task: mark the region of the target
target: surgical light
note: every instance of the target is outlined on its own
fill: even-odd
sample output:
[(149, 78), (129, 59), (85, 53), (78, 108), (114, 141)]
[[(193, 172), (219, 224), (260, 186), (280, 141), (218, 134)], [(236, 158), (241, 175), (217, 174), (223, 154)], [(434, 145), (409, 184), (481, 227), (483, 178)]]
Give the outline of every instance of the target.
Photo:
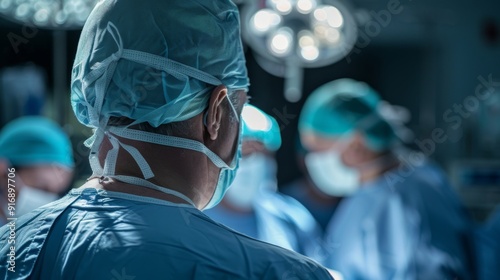
[(303, 14), (307, 14), (311, 12), (314, 8), (316, 4), (316, 1), (310, 0), (298, 0), (296, 4), (297, 10), (299, 12)]
[(253, 130), (258, 131), (268, 131), (272, 128), (272, 124), (266, 116), (262, 114), (259, 110), (252, 106), (244, 106), (244, 107), (241, 114), (243, 119), (248, 127)]
[(10, 20), (23, 24), (49, 29), (77, 29), (82, 27), (91, 11), (98, 1), (96, 0), (0, 0), (0, 15)]
[(280, 13), (285, 15), (291, 12), (292, 8), (292, 4), (290, 0), (273, 0), (271, 1), (273, 5), (272, 6)]
[(292, 32), (289, 28), (282, 28), (278, 30), (270, 37), (270, 44), (269, 42), (271, 52), (272, 52), (277, 56), (284, 56), (289, 54), (292, 46), (293, 41)]
[(254, 28), (254, 32), (259, 33), (264, 33), (268, 31), (270, 29), (278, 25), (281, 21), (281, 16), (276, 13), (275, 11), (268, 9), (264, 9), (260, 10), (252, 16), (251, 23), (252, 21), (252, 27)]
[(322, 67), (336, 62), (348, 54), (356, 42), (357, 36), (357, 27), (354, 17), (347, 6), (338, 0), (262, 0), (258, 1), (248, 1), (242, 10), (242, 20), (243, 38), (248, 45), (257, 53), (256, 60), (263, 68), (272, 74), (285, 78), (285, 98), (292, 103), (301, 99), (303, 68)]

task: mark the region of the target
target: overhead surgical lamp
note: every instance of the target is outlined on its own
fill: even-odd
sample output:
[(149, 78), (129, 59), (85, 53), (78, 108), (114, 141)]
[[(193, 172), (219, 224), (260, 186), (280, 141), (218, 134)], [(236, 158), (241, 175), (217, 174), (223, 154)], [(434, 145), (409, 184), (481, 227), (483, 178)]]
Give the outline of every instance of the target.
[(334, 63), (346, 56), (355, 44), (357, 37), (357, 28), (355, 20), (348, 7), (336, 0), (259, 0), (257, 1), (250, 1), (242, 8), (242, 19), (243, 39), (258, 55), (256, 59), (260, 66), (272, 74), (285, 78), (285, 98), (292, 103), (300, 100), (302, 91), (303, 68), (321, 67)]
[[(74, 30), (81, 29), (98, 0), (0, 0), (0, 15), (9, 20), (13, 21), (30, 28), (31, 35), (35, 36), (40, 28), (53, 30), (53, 63), (54, 91), (53, 98), (57, 121), (61, 124), (65, 123), (68, 109), (69, 99), (67, 92), (67, 82), (66, 78), (67, 70), (67, 45), (66, 30)], [(22, 43), (25, 41), (19, 41), (19, 35), (14, 34), (15, 38), (9, 38), (13, 45)]]
[(93, 8), (98, 0), (0, 0), (0, 14), (10, 20), (26, 25), (49, 29), (78, 29), (82, 27)]

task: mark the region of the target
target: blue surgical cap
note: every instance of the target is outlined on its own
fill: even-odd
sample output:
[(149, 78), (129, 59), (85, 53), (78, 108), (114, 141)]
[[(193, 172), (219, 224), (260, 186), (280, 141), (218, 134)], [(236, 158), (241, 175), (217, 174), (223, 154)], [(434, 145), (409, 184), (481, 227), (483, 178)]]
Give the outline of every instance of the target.
[(362, 132), (370, 148), (377, 151), (385, 149), (392, 145), (397, 140), (396, 135), (390, 125), (378, 112), (381, 100), (377, 92), (365, 83), (356, 81), (351, 79), (340, 79), (325, 84), (313, 91), (306, 101), (300, 115), (299, 122), (299, 130), (301, 133), (308, 132), (313, 133), (326, 138), (335, 138), (346, 137), (356, 130)]
[(116, 0), (114, 1), (100, 1), (91, 13), (82, 31), (72, 72), (71, 95), (72, 106), (78, 120), (85, 125), (92, 127), (104, 127), (103, 121), (111, 117), (126, 117), (138, 123), (147, 122), (154, 126), (188, 119), (200, 113), (206, 108), (210, 90), (221, 83), (228, 88), (230, 94), (236, 90), (248, 90), (249, 84), (240, 34), (239, 14), (236, 5), (229, 0), (208, 1), (204, 0), (163, 1), (151, 0)]
[(69, 138), (59, 126), (52, 121), (42, 117), (22, 117), (7, 124), (0, 132), (0, 158), (6, 159), (14, 166), (27, 166), (47, 164), (57, 164), (65, 167), (72, 168), (74, 164), (71, 144)]
[(245, 141), (253, 140), (262, 143), (266, 149), (270, 151), (274, 151), (278, 150), (281, 145), (281, 141), (280, 128), (276, 120), (256, 107), (248, 104), (246, 104), (242, 111), (242, 140)]

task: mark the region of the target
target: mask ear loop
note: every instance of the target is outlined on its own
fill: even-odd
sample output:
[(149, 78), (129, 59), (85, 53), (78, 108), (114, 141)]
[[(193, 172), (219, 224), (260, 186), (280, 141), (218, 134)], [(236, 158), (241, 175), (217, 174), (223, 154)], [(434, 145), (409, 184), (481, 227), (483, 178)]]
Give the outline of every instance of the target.
[(235, 116), (238, 122), (240, 122), (240, 117), (235, 108), (233, 104), (229, 98), (229, 95), (226, 95), (228, 101), (233, 113), (234, 113)]

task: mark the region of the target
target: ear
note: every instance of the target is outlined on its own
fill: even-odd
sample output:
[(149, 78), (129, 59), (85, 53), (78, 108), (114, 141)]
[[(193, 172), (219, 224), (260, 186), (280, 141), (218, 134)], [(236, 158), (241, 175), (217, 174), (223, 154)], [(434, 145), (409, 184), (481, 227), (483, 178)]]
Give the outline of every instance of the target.
[(223, 114), (223, 110), (222, 101), (226, 98), (227, 94), (227, 88), (223, 85), (218, 85), (212, 92), (209, 101), (207, 112), (206, 121), (206, 125), (207, 131), (211, 140), (216, 140), (218, 136), (218, 132), (220, 127)]

